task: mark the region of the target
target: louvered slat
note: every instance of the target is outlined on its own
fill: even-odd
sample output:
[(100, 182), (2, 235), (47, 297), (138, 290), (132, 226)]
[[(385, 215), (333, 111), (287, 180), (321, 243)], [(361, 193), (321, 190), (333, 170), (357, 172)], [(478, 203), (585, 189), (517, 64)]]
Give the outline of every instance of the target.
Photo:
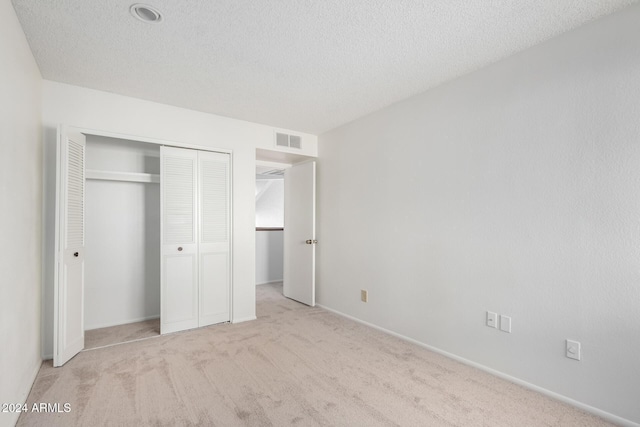
[(69, 138), (68, 145), (68, 165), (67, 188), (67, 194), (66, 237), (65, 248), (76, 248), (84, 246), (84, 160), (84, 145), (75, 142)]
[(164, 237), (165, 243), (179, 243), (192, 242), (194, 239), (194, 184), (193, 176), (195, 164), (191, 159), (167, 156), (164, 160), (164, 203), (163, 207), (165, 215), (164, 218)]
[(201, 243), (222, 243), (228, 241), (228, 181), (229, 177), (228, 164), (228, 158), (227, 161), (207, 160), (201, 160), (201, 190), (202, 238)]

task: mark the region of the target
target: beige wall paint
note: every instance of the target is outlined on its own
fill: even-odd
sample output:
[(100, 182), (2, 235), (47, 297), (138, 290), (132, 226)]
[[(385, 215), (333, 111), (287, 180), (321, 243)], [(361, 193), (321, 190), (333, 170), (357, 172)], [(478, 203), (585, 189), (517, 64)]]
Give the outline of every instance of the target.
[[(41, 308), (41, 253), (42, 153), (40, 112), (41, 106), (41, 77), (10, 1), (0, 1), (0, 102), (0, 235), (2, 239), (0, 251), (0, 341), (2, 348), (0, 352), (0, 403), (24, 403), (41, 362), (40, 354)], [(0, 413), (0, 426), (14, 425), (19, 413)]]
[[(540, 388), (621, 419), (640, 423), (640, 308), (640, 47), (640, 5), (636, 5), (476, 72), (319, 136), (318, 178), (318, 302), (323, 305)], [(513, 317), (511, 335), (485, 326), (486, 310)], [(565, 338), (582, 342), (582, 362), (566, 358), (564, 354)], [(369, 303), (360, 303), (360, 289), (369, 289)]]

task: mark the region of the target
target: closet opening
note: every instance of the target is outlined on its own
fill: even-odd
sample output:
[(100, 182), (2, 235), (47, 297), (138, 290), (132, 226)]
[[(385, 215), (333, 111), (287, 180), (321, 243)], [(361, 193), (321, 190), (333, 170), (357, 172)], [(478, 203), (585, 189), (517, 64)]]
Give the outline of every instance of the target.
[(160, 146), (156, 144), (87, 134), (85, 158), (85, 230), (86, 234), (84, 308), (85, 349), (96, 348), (160, 335), (161, 292), (160, 151)]
[(232, 296), (231, 203), (232, 152), (164, 145), (163, 142), (92, 131), (60, 125), (57, 143), (53, 289), (53, 362), (56, 367), (64, 364), (84, 349), (101, 347), (230, 321)]

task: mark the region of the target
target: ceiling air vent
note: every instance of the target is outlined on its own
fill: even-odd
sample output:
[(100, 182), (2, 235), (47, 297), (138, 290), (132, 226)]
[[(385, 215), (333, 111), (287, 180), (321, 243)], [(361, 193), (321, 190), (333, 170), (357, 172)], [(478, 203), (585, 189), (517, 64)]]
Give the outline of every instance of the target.
[(295, 149), (302, 149), (301, 142), (301, 137), (299, 136), (286, 134), (277, 132), (276, 135), (276, 147), (285, 147)]

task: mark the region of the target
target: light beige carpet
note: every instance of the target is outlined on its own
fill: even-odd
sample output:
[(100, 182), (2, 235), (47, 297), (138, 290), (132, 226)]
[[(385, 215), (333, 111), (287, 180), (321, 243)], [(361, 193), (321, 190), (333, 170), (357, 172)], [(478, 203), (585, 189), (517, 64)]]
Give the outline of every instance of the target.
[(144, 321), (121, 325), (85, 331), (85, 349), (91, 349), (116, 344), (128, 342), (151, 337), (157, 337), (160, 333), (160, 319), (152, 319)]
[(70, 413), (24, 413), (17, 425), (68, 426), (136, 425), (262, 426), (313, 425), (358, 426), (594, 426), (609, 425), (602, 420), (574, 408), (429, 351), (318, 308), (310, 308), (283, 298), (279, 286), (263, 285), (258, 287), (258, 320), (234, 325), (226, 324), (81, 353), (61, 368), (52, 368), (50, 361), (43, 364), (28, 400), (29, 407), (35, 402), (70, 404)]

